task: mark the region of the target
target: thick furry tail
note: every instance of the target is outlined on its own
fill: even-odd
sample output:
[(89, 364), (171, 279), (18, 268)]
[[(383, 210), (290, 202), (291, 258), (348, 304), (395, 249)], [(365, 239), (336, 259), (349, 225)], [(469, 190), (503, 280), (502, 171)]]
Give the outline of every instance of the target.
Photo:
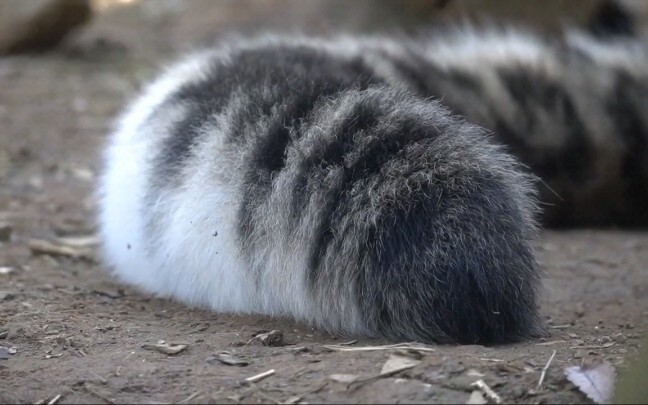
[[(536, 290), (539, 284), (539, 272), (532, 245), (535, 235), (536, 200), (531, 180), (512, 157), (490, 141), (480, 129), (451, 117), (438, 103), (420, 100), (392, 89), (370, 88), (362, 91), (353, 91), (310, 115), (313, 121), (300, 123), (304, 136), (288, 150), (285, 170), (275, 178), (292, 191), (273, 200), (277, 211), (289, 209), (295, 228), (308, 227), (312, 236), (301, 241), (307, 253), (306, 285), (312, 295), (314, 320), (323, 327), (397, 339), (444, 342), (485, 343), (509, 341), (536, 335), (541, 332), (536, 305)], [(299, 246), (299, 238), (295, 237), (293, 246)], [(298, 231), (295, 235), (307, 235), (306, 231)]]
[(120, 277), (147, 290), (218, 310), (292, 316), (335, 332), (409, 340), (469, 343), (494, 343), (529, 337), (542, 331), (535, 301), (540, 275), (533, 253), (537, 204), (532, 179), (503, 148), (490, 141), (482, 129), (451, 116), (438, 102), (423, 99), (397, 87), (387, 85), (355, 54), (330, 53), (318, 46), (282, 46), (247, 49), (222, 58), (216, 54), (198, 59), (153, 87), (155, 91), (137, 105), (112, 140), (105, 179), (102, 221), (107, 257)]

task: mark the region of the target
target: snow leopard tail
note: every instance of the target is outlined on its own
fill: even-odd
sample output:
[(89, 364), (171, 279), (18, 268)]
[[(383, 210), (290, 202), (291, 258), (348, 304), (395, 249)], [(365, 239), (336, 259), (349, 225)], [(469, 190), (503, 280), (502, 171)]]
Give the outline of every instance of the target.
[(478, 127), (454, 117), (436, 101), (424, 100), (387, 84), (359, 53), (332, 50), (314, 43), (278, 43), (244, 46), (193, 57), (152, 85), (124, 117), (109, 144), (102, 187), (101, 217), (105, 256), (120, 277), (147, 290), (217, 310), (292, 316), (332, 332), (429, 342), (496, 343), (536, 336), (542, 331), (536, 300), (540, 274), (533, 253), (537, 205), (531, 177)]

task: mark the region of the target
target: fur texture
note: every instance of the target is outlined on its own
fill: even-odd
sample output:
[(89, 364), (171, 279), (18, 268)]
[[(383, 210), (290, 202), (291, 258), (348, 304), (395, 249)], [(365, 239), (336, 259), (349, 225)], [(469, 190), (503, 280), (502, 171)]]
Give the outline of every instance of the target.
[(151, 84), (123, 115), (109, 141), (100, 191), (100, 222), (106, 261), (121, 279), (148, 291), (219, 311), (290, 316), (336, 333), (436, 342), (483, 343), (505, 342), (537, 335), (543, 330), (536, 306), (540, 277), (533, 250), (537, 204), (533, 178), (505, 148), (504, 144), (568, 202), (552, 209), (551, 220), (590, 220), (594, 214), (573, 209), (580, 202), (597, 195), (622, 173), (635, 173), (609, 192), (622, 193), (628, 207), (611, 206), (597, 212), (613, 215), (647, 200), (632, 186), (645, 181), (646, 106), (645, 47), (636, 41), (608, 44), (586, 34), (570, 34), (561, 42), (551, 42), (524, 32), (496, 29), (482, 32), (467, 28), (417, 40), (393, 40), (385, 38), (294, 39), (278, 38), (238, 42), (188, 57)]

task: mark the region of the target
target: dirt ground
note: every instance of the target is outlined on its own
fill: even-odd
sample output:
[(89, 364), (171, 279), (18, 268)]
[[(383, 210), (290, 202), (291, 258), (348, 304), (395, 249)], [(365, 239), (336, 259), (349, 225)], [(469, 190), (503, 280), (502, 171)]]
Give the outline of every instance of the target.
[[(15, 349), (15, 353), (0, 352), (0, 402), (39, 403), (199, 403), (210, 402), (249, 403), (468, 402), (475, 381), (482, 380), (506, 402), (543, 403), (590, 402), (564, 375), (564, 367), (606, 360), (621, 371), (635, 355), (648, 329), (648, 232), (615, 230), (544, 231), (537, 250), (545, 271), (542, 310), (551, 328), (548, 338), (507, 346), (432, 346), (417, 366), (385, 378), (374, 378), (394, 350), (344, 352), (326, 347), (350, 342), (351, 338), (329, 336), (287, 320), (216, 314), (148, 296), (116, 283), (97, 261), (93, 240), (95, 200), (92, 193), (100, 163), (99, 151), (114, 115), (161, 61), (223, 33), (232, 27), (286, 27), (285, 22), (298, 20), (318, 31), (319, 17), (333, 19), (346, 14), (338, 9), (333, 16), (298, 16), (299, 11), (263, 9), (265, 2), (256, 2), (256, 22), (263, 16), (263, 24), (255, 26), (241, 5), (223, 1), (218, 7), (195, 3), (191, 11), (181, 2), (169, 0), (104, 14), (65, 47), (47, 54), (0, 58), (0, 159), (10, 163), (0, 170), (0, 312), (0, 346)], [(283, 345), (266, 346), (252, 336), (268, 329), (283, 332)], [(187, 345), (186, 349), (172, 356), (149, 348), (161, 341)], [(227, 365), (217, 359), (224, 350), (247, 365)], [(244, 379), (272, 369), (275, 374), (251, 384)], [(394, 343), (362, 340), (346, 346), (350, 348)], [(350, 385), (339, 374), (356, 376), (360, 381)], [(555, 350), (540, 387), (537, 382)], [(41, 241), (55, 242), (56, 252)]]

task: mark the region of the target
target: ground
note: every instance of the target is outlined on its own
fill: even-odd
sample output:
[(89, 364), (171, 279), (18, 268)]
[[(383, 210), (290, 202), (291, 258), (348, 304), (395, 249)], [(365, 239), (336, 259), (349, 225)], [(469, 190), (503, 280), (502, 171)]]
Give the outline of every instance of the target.
[[(114, 115), (151, 74), (155, 66), (188, 44), (209, 39), (208, 18), (194, 11), (194, 24), (169, 22), (177, 9), (140, 11), (154, 14), (145, 28), (138, 27), (139, 13), (118, 13), (95, 22), (72, 44), (51, 53), (0, 59), (0, 164), (8, 156), (10, 165), (0, 165), (0, 267), (0, 347), (0, 402), (121, 403), (296, 402), (468, 402), (476, 380), (482, 380), (505, 401), (531, 403), (569, 403), (590, 401), (564, 376), (564, 367), (606, 360), (621, 371), (633, 357), (647, 331), (648, 264), (648, 232), (620, 230), (590, 230), (544, 231), (538, 245), (539, 259), (545, 271), (541, 310), (549, 323), (550, 337), (501, 347), (467, 346), (432, 346), (422, 354), (418, 365), (390, 376), (375, 377), (395, 350), (341, 351), (330, 346), (348, 342), (348, 349), (392, 343), (330, 336), (287, 320), (217, 314), (142, 294), (116, 282), (97, 260), (92, 235), (96, 233), (94, 187), (100, 166), (99, 152)], [(284, 341), (269, 347), (253, 337), (257, 332), (281, 330)], [(187, 345), (183, 351), (171, 356), (149, 347), (161, 341)], [(248, 365), (228, 365), (218, 360), (224, 350)], [(253, 384), (244, 379), (272, 369), (274, 374)], [(216, 20), (222, 26), (235, 17), (220, 14)], [(352, 375), (361, 380), (350, 385), (341, 375)], [(179, 7), (173, 0), (161, 4)], [(43, 240), (55, 245), (43, 246)]]

